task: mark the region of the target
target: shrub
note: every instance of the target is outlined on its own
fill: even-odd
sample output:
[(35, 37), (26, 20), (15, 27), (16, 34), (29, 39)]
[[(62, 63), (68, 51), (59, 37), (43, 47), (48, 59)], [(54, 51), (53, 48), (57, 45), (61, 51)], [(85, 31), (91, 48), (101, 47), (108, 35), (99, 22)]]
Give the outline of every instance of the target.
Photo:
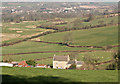
[(38, 63), (35, 62), (35, 60), (29, 60), (25, 62), (28, 64), (34, 66)]

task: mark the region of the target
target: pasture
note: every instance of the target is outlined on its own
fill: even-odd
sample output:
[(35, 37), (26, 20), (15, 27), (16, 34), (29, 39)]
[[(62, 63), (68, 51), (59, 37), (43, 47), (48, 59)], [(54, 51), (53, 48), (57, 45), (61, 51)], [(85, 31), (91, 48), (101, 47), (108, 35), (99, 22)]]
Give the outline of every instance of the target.
[[(78, 82), (80, 83), (87, 82), (85, 83), (90, 82), (102, 82), (102, 83), (103, 84), (103, 82), (114, 82), (118, 82), (118, 71), (116, 70), (63, 70), (49, 69), (33, 68), (16, 67), (11, 68), (5, 67), (2, 68), (3, 82), (21, 82), (21, 81), (25, 83), (28, 82), (55, 82), (72, 83), (78, 83)], [(111, 83), (107, 83), (109, 84)]]
[[(104, 46), (113, 45), (117, 45), (118, 43), (118, 26), (106, 26), (108, 27), (104, 27), (93, 29), (79, 30), (71, 31), (63, 32), (51, 34), (39, 37), (39, 38), (41, 41), (54, 42), (64, 42), (64, 39), (70, 38), (71, 39), (70, 42), (72, 45), (79, 45), (83, 46), (81, 45), (86, 46), (84, 45), (89, 46)], [(64, 37), (67, 36), (69, 37)]]

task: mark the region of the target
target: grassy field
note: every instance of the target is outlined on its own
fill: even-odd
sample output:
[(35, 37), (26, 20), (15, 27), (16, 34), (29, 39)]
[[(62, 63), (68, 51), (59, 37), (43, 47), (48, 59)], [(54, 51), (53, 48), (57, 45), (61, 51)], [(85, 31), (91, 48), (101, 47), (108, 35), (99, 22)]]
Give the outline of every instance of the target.
[[(77, 28), (83, 28), (81, 27), (92, 25), (93, 26), (101, 24), (100, 22), (102, 21), (104, 25), (105, 24), (111, 24), (111, 21), (113, 21), (112, 24), (117, 24), (118, 22), (118, 16), (111, 17), (107, 18), (106, 17), (98, 18), (95, 16), (94, 15), (94, 19), (89, 22), (84, 22), (83, 20), (87, 18), (65, 18), (60, 20), (60, 21), (67, 22), (67, 24), (63, 24), (55, 25), (55, 23), (53, 22), (57, 22), (53, 20), (53, 21), (50, 21), (42, 24), (44, 25), (47, 26), (45, 25), (50, 26), (51, 25), (55, 27), (62, 27), (66, 28), (71, 29), (76, 26)], [(76, 20), (77, 20), (77, 27), (76, 25), (74, 22)], [(59, 21), (58, 20), (58, 22), (59, 22)], [(46, 25), (46, 23), (47, 23), (47, 24)]]
[(36, 29), (36, 25), (44, 23), (46, 21), (25, 21), (27, 22), (15, 23), (3, 23), (2, 32), (3, 38), (2, 39), (3, 41), (1, 42), (5, 43), (12, 42), (22, 39), (35, 35), (39, 33), (39, 34), (43, 32), (50, 31), (54, 31), (52, 30), (44, 29), (38, 28), (40, 29)]
[[(95, 49), (87, 48), (73, 48), (65, 46), (62, 46), (58, 44), (50, 44), (35, 42), (31, 42), (27, 41), (25, 42), (21, 42), (21, 43), (6, 47), (4, 47), (2, 48), (2, 52), (3, 54), (16, 53), (31, 52), (47, 51), (59, 51), (70, 50), (68, 51), (73, 50), (95, 50)], [(96, 50), (100, 50), (98, 49), (96, 49)]]
[(103, 27), (96, 29), (95, 29), (79, 30), (67, 32), (63, 32), (52, 34), (47, 35), (45, 36), (39, 37), (41, 41), (56, 42), (63, 42), (66, 35), (67, 34), (71, 33), (71, 40), (72, 38), (71, 43), (74, 45), (81, 45), (86, 46), (84, 45), (98, 46), (102, 46), (113, 45), (117, 45), (118, 43), (118, 32), (117, 34), (118, 30), (118, 27), (116, 26), (106, 26), (108, 27)]
[[(52, 57), (55, 55), (53, 54), (58, 55), (68, 55), (72, 54), (69, 52), (63, 53), (65, 52), (59, 53), (61, 52), (57, 53), (41, 53), (29, 54), (15, 55), (7, 56), (3, 56), (4, 59), (9, 59), (10, 58), (14, 60), (15, 61), (29, 60), (32, 59), (41, 59), (40, 61), (37, 61), (38, 63), (43, 64), (51, 64), (52, 65), (53, 58), (52, 60), (52, 58), (48, 58), (48, 57)], [(93, 58), (97, 58), (101, 59), (97, 62), (102, 62), (111, 60), (112, 58), (113, 52), (107, 52), (101, 51), (97, 51), (95, 52), (91, 52), (79, 53), (75, 53), (77, 54), (76, 59), (77, 57), (77, 60), (81, 61), (85, 61), (82, 59), (86, 56), (91, 56)], [(45, 58), (43, 59), (41, 58)]]
[(118, 71), (114, 70), (84, 70), (86, 71), (82, 70), (64, 70), (48, 69), (32, 68), (22, 68), (16, 67), (10, 68), (4, 67), (2, 68), (3, 82), (26, 82), (24, 83), (31, 82), (62, 82), (66, 83), (75, 82), (73, 83), (78, 82), (82, 82), (80, 83), (85, 82), (117, 82), (118, 80)]

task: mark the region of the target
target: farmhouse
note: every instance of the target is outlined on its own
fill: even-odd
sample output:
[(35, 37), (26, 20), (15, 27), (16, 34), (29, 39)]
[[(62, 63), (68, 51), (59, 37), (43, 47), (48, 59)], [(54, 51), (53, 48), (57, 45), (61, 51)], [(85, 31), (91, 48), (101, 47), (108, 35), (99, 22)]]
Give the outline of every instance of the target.
[(53, 68), (54, 68), (58, 69), (56, 68), (61, 69), (66, 69), (70, 68), (71, 65), (74, 64), (76, 65), (76, 68), (80, 68), (83, 64), (85, 62), (79, 61), (78, 62), (75, 58), (75, 60), (70, 60), (69, 54), (68, 56), (58, 56), (54, 55), (53, 58)]
[(67, 56), (55, 56), (54, 54), (53, 61), (53, 68), (58, 68), (65, 69), (69, 67), (67, 65), (70, 60), (69, 55)]

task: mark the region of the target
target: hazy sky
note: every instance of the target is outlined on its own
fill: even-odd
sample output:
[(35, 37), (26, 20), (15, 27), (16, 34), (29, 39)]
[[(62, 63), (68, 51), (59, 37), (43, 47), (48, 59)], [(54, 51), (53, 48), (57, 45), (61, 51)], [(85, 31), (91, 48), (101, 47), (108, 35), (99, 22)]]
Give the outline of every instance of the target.
[(0, 0), (0, 1), (5, 2), (119, 2), (120, 0)]

